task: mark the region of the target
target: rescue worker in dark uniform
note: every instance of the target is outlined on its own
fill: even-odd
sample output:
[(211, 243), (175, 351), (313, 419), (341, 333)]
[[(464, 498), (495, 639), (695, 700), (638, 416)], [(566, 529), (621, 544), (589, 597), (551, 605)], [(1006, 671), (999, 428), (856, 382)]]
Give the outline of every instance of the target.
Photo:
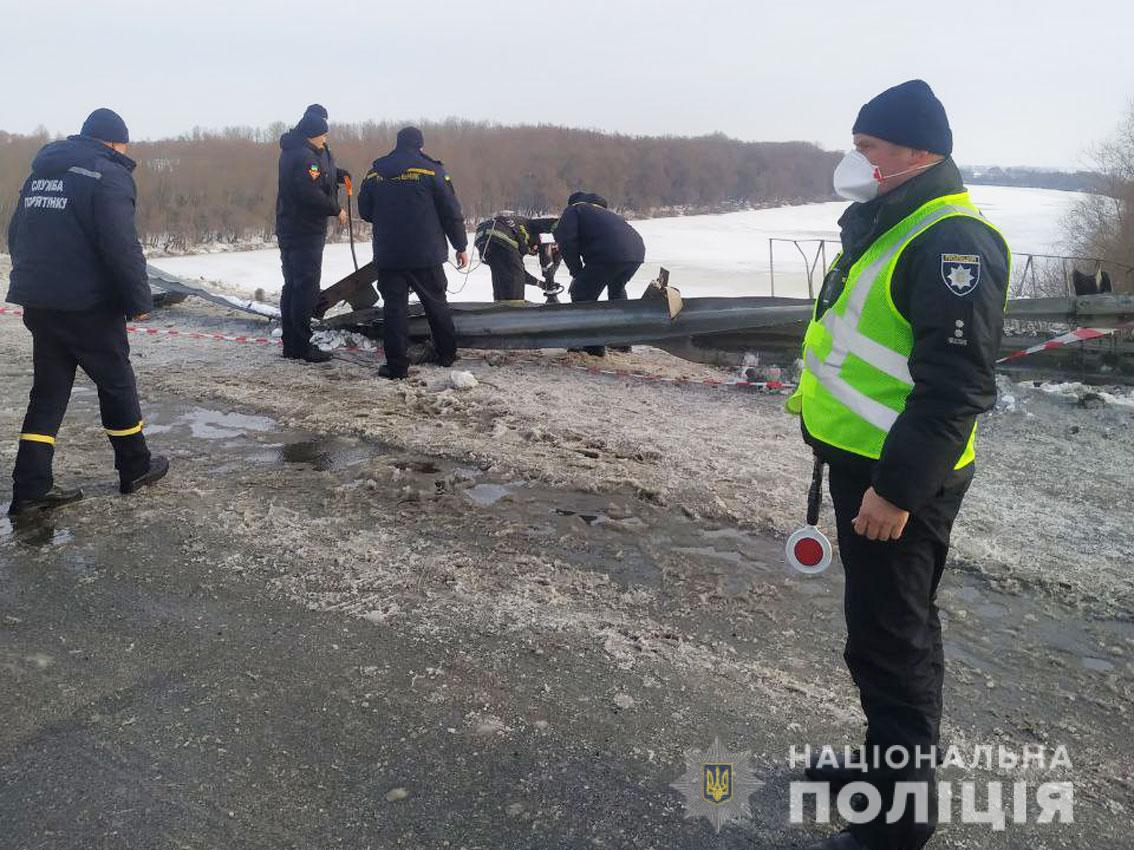
[(280, 138), (279, 183), (276, 210), (276, 233), (280, 250), (284, 282), (280, 305), (284, 357), (318, 363), (330, 360), (332, 355), (311, 344), (311, 320), (320, 289), (322, 259), (326, 239), (328, 218), (337, 218), (340, 224), (346, 224), (347, 215), (338, 202), (338, 187), (350, 175), (337, 167), (326, 143), (328, 128), (325, 108), (313, 103), (295, 127)]
[[(349, 171), (338, 166), (328, 140), (324, 139), (320, 153), (323, 159), (323, 169), (326, 174), (335, 174), (335, 198), (338, 199), (338, 187), (346, 184), (352, 177)], [(304, 115), (313, 115), (325, 121), (329, 121), (329, 113), (323, 105), (316, 103), (309, 105), (306, 109)]]
[(395, 150), (375, 161), (364, 179), (358, 199), (360, 217), (373, 224), (373, 246), (378, 288), (384, 302), (383, 332), (386, 363), (379, 368), (379, 375), (389, 379), (402, 379), (408, 376), (408, 299), (411, 289), (417, 295), (426, 313), (439, 363), (447, 367), (457, 360), (456, 334), (447, 299), (444, 266), (448, 254), (446, 239), (455, 249), (458, 269), (468, 265), (467, 239), (461, 207), (451, 181), (441, 162), (423, 153), (423, 135), (417, 127), (406, 127), (398, 132)]
[[(946, 562), (952, 525), (974, 474), (974, 441), (977, 416), (993, 407), (996, 395), (994, 374), (1009, 279), (1010, 253), (1002, 234), (973, 206), (952, 157), (952, 135), (944, 108), (926, 83), (915, 79), (885, 91), (863, 106), (852, 129), (855, 146), (835, 171), (835, 190), (854, 202), (840, 218), (842, 250), (825, 279), (804, 344), (805, 372), (788, 409), (801, 414), (804, 439), (828, 466), (841, 560), (845, 569), (846, 663), (858, 688), (867, 723), (864, 758), (867, 769), (811, 763), (806, 776), (838, 787), (861, 779), (878, 788), (883, 804), (879, 816), (813, 846), (812, 850), (917, 850), (928, 841), (936, 826), (936, 755), (942, 710), (944, 656), (935, 596)], [(896, 794), (895, 783), (913, 783), (928, 795), (928, 817), (917, 817), (911, 793)]]
[(482, 259), (491, 269), (494, 301), (509, 301), (524, 300), (524, 285), (536, 286), (546, 293), (551, 289), (547, 282), (527, 272), (524, 266), (524, 256), (540, 254), (541, 250), (540, 234), (550, 234), (558, 219), (553, 218), (529, 218), (505, 212), (481, 222), (476, 229), (473, 242)]
[[(580, 191), (573, 193), (553, 232), (560, 254), (572, 277), (569, 292), (572, 302), (596, 301), (605, 288), (609, 300), (626, 300), (626, 286), (646, 258), (644, 243), (639, 233), (621, 216), (609, 210), (606, 200), (599, 195)], [(587, 353), (597, 356), (605, 356), (605, 347), (595, 346), (584, 349)]]
[(43, 146), (32, 163), (32, 172), (24, 184), (7, 234), (12, 263), (8, 301), (24, 307), (23, 321), (32, 334), (34, 377), (13, 474), (13, 493), (9, 514), (20, 514), (61, 505), (82, 498), (82, 490), (55, 487), (51, 468), (56, 438), (68, 404), (78, 366), (96, 384), (103, 426), (113, 447), (121, 492), (127, 495), (162, 478), (169, 468), (166, 457), (151, 455), (145, 440), (135, 378), (129, 359), (126, 318), (143, 316), (153, 308), (146, 264), (136, 232), (134, 162), (125, 155), (130, 136), (122, 118), (109, 109), (97, 109), (86, 120), (79, 135)]

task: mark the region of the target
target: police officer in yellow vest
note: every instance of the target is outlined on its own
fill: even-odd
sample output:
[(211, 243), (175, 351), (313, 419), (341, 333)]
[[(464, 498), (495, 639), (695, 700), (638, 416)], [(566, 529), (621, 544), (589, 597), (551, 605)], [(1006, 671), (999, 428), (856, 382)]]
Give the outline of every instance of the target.
[[(867, 724), (864, 753), (867, 772), (813, 763), (806, 772), (811, 781), (831, 781), (833, 789), (863, 779), (879, 790), (884, 805), (877, 817), (813, 846), (812, 850), (917, 850), (928, 841), (936, 826), (935, 761), (941, 715), (944, 659), (935, 595), (946, 561), (952, 525), (973, 477), (976, 418), (995, 402), (994, 365), (1001, 335), (1011, 256), (1002, 234), (973, 206), (952, 158), (952, 135), (943, 106), (925, 82), (913, 79), (885, 91), (863, 106), (852, 129), (854, 146), (835, 170), (835, 191), (853, 202), (840, 219), (842, 250), (826, 277), (804, 343), (805, 371), (788, 409), (801, 414), (804, 438), (828, 467), (840, 553), (845, 572), (846, 662), (858, 689)], [(929, 811), (917, 813), (910, 785), (895, 790), (895, 784), (928, 782)], [(896, 800), (902, 816), (891, 814)]]

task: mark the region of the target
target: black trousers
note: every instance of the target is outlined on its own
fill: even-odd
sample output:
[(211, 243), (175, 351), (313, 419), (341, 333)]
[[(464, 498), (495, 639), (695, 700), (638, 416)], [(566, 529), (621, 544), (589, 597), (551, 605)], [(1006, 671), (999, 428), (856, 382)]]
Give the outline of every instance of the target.
[(23, 321), (32, 334), (34, 377), (13, 473), (13, 501), (40, 498), (53, 487), (52, 463), (56, 438), (69, 402), (77, 367), (81, 367), (97, 387), (102, 421), (115, 453), (115, 466), (123, 481), (135, 479), (149, 470), (150, 456), (142, 431), (142, 420), (134, 375), (130, 362), (125, 318), (117, 311), (71, 312), (26, 308)]
[(523, 258), (518, 250), (497, 241), (491, 241), (483, 248), (479, 249), (482, 260), (491, 270), (494, 301), (523, 300), (525, 296), (525, 286), (529, 285), (542, 288), (543, 282), (527, 271), (524, 265)]
[[(572, 302), (596, 302), (605, 287), (608, 300), (627, 300), (626, 285), (637, 271), (642, 263), (633, 262), (629, 263), (588, 263), (573, 279), (568, 290)], [(605, 346), (588, 346), (583, 349), (590, 354), (600, 356), (605, 355)]]
[(409, 341), (408, 326), (408, 298), (411, 290), (417, 295), (424, 309), (438, 357), (443, 362), (455, 357), (457, 351), (455, 330), (446, 295), (447, 283), (443, 265), (417, 269), (379, 269), (377, 285), (383, 300), (383, 337), (387, 364), (394, 373), (403, 374), (407, 372), (409, 363), (407, 353)]
[(312, 315), (320, 292), (321, 271), (324, 243), (320, 242), (307, 245), (281, 247), (281, 260), (284, 282), (281, 298), (281, 322), (283, 334), (283, 351), (285, 355), (301, 356), (308, 351), (310, 344)]
[[(952, 526), (973, 476), (973, 464), (953, 474), (931, 501), (912, 516), (898, 541), (871, 541), (855, 532), (851, 524), (871, 483), (869, 468), (830, 467), (829, 486), (835, 509), (840, 556), (846, 575), (844, 607), (848, 633), (843, 657), (859, 690), (861, 704), (867, 720), (866, 746), (870, 764), (876, 751), (883, 770), (869, 771), (863, 776), (880, 790), (883, 801), (883, 811), (874, 822), (850, 827), (860, 842), (872, 850), (917, 850), (927, 842), (936, 828), (935, 766), (925, 763), (917, 767), (916, 752), (928, 754), (939, 742), (944, 664), (941, 630), (935, 599), (947, 557)], [(928, 823), (916, 823), (911, 804), (901, 821), (885, 824), (896, 782), (927, 782), (930, 802)], [(909, 768), (886, 769), (884, 754), (892, 747), (902, 748), (909, 757)], [(901, 765), (904, 759), (895, 751), (893, 763)]]
[(623, 300), (627, 299), (626, 286), (640, 267), (641, 262), (627, 263), (588, 263), (572, 281), (568, 291), (572, 302), (597, 301), (605, 287), (609, 300)]

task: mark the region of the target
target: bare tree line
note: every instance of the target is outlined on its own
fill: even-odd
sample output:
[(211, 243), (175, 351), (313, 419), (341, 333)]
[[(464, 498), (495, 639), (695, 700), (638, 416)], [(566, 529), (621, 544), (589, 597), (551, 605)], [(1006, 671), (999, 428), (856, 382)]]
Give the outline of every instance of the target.
[[(740, 142), (719, 134), (702, 137), (636, 137), (553, 126), (503, 126), (452, 119), (422, 125), (428, 153), (445, 161), (471, 223), (504, 208), (527, 214), (558, 212), (570, 192), (583, 188), (605, 195), (613, 206), (638, 217), (678, 209), (711, 210), (830, 199), (830, 175), (839, 155), (804, 142), (768, 143)], [(266, 128), (230, 128), (220, 131), (195, 130), (180, 137), (131, 145), (130, 155), (138, 161), (138, 225), (144, 245), (160, 250), (186, 250), (198, 245), (271, 238), (274, 228), (278, 139), (287, 126), (279, 124)], [(391, 150), (399, 123), (332, 124), (330, 142), (338, 163), (361, 180), (373, 159)], [(6, 225), (35, 152), (51, 138), (43, 131), (29, 135), (0, 134), (0, 248), (6, 239)]]
[[(1091, 155), (1102, 180), (1097, 194), (1088, 195), (1073, 206), (1065, 221), (1065, 231), (1069, 248), (1079, 256), (1099, 258), (1103, 261), (1102, 269), (1109, 272), (1115, 292), (1134, 293), (1134, 103), (1132, 103), (1111, 137), (1096, 146)], [(1095, 269), (1084, 266), (1081, 270), (1094, 273)]]

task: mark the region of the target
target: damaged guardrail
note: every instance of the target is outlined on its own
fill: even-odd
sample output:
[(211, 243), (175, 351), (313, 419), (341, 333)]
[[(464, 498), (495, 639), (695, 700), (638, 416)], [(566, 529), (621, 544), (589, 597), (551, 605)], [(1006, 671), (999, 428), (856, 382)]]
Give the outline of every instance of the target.
[(279, 319), (281, 314), (278, 307), (254, 300), (210, 292), (181, 277), (171, 274), (147, 262), (147, 272), (151, 286), (159, 289), (186, 297), (192, 296), (216, 304), (271, 319)]

